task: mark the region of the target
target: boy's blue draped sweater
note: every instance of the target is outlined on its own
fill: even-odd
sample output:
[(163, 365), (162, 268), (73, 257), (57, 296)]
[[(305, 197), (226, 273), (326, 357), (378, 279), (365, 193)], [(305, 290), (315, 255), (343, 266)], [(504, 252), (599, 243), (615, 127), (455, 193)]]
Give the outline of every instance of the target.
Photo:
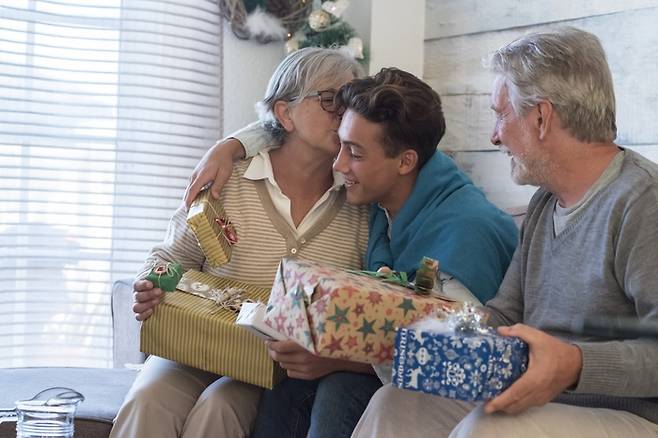
[(427, 256), (439, 261), (441, 271), (455, 277), (483, 303), (495, 295), (509, 264), (517, 243), (517, 229), (511, 217), (494, 206), (464, 173), (460, 171), (449, 157), (437, 151), (420, 170), (411, 194), (393, 220), (390, 241), (387, 235), (388, 223), (385, 212), (374, 204), (371, 209), (370, 234), (366, 256), (366, 269), (375, 270), (384, 265), (413, 277), (422, 257)]

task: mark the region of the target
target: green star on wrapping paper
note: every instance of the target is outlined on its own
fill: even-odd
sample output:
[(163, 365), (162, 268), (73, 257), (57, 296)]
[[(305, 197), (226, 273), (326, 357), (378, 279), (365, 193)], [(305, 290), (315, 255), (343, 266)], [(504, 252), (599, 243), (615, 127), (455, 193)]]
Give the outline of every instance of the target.
[(313, 343), (310, 331), (306, 330), (305, 329), (304, 334), (306, 341), (307, 347), (313, 345)]
[(335, 330), (339, 330), (341, 324), (348, 324), (348, 320), (347, 315), (349, 311), (349, 307), (342, 309), (337, 305), (335, 305), (335, 311), (334, 315), (328, 317), (327, 320), (331, 321), (335, 323)]
[(375, 332), (373, 328), (373, 326), (376, 321), (376, 318), (371, 321), (367, 321), (367, 319), (363, 318), (363, 323), (361, 327), (356, 330), (360, 332), (363, 334), (363, 339), (365, 340), (368, 334), (375, 334)]
[(325, 332), (325, 322), (320, 322), (322, 323), (318, 323), (316, 327), (317, 332), (319, 335), (323, 335)]
[(388, 333), (394, 331), (393, 320), (389, 320), (385, 318), (384, 320), (384, 324), (378, 329), (384, 331), (385, 335), (388, 335)]
[(411, 310), (416, 310), (412, 300), (409, 298), (403, 298), (403, 300), (401, 304), (396, 307), (400, 308), (404, 310), (404, 316), (406, 316), (407, 312)]
[(304, 298), (304, 292), (302, 288), (298, 286), (298, 288), (293, 294), (293, 307), (299, 307), (300, 309), (304, 306), (302, 306), (302, 302)]

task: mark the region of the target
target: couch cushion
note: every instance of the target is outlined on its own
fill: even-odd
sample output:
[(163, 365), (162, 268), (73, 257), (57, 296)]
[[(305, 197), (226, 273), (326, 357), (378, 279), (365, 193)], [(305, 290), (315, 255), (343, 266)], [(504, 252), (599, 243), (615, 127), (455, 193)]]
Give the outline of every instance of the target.
[[(85, 401), (80, 404), (76, 416), (76, 438), (97, 437), (107, 436), (111, 427), (112, 421), (118, 410), (137, 373), (134, 369), (124, 369), (72, 368), (17, 368), (13, 369), (0, 369), (0, 408), (13, 407), (16, 400), (29, 399), (41, 390), (55, 386), (69, 387), (85, 395)], [(8, 437), (15, 438), (15, 423), (1, 423), (0, 428), (0, 438)]]

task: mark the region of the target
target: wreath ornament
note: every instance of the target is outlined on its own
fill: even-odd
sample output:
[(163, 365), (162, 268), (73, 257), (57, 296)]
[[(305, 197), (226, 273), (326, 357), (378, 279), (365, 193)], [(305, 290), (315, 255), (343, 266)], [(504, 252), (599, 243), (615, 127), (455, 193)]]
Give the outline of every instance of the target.
[(231, 29), (236, 37), (243, 40), (252, 39), (264, 44), (273, 41), (284, 41), (287, 54), (305, 47), (327, 47), (336, 48), (365, 63), (366, 57), (362, 41), (351, 26), (340, 17), (349, 5), (349, 0), (222, 0), (218, 0), (221, 15), (230, 23)]

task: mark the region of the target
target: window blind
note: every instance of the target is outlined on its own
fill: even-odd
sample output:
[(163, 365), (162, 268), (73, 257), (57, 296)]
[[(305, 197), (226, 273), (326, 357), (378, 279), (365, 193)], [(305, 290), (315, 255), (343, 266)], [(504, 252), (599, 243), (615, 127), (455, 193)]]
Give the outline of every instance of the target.
[(221, 132), (221, 30), (217, 4), (210, 0), (0, 0), (0, 367), (42, 366), (46, 365), (111, 367), (110, 291), (113, 280), (134, 276), (150, 248), (162, 240), (170, 216), (181, 201), (184, 188), (194, 165)]

